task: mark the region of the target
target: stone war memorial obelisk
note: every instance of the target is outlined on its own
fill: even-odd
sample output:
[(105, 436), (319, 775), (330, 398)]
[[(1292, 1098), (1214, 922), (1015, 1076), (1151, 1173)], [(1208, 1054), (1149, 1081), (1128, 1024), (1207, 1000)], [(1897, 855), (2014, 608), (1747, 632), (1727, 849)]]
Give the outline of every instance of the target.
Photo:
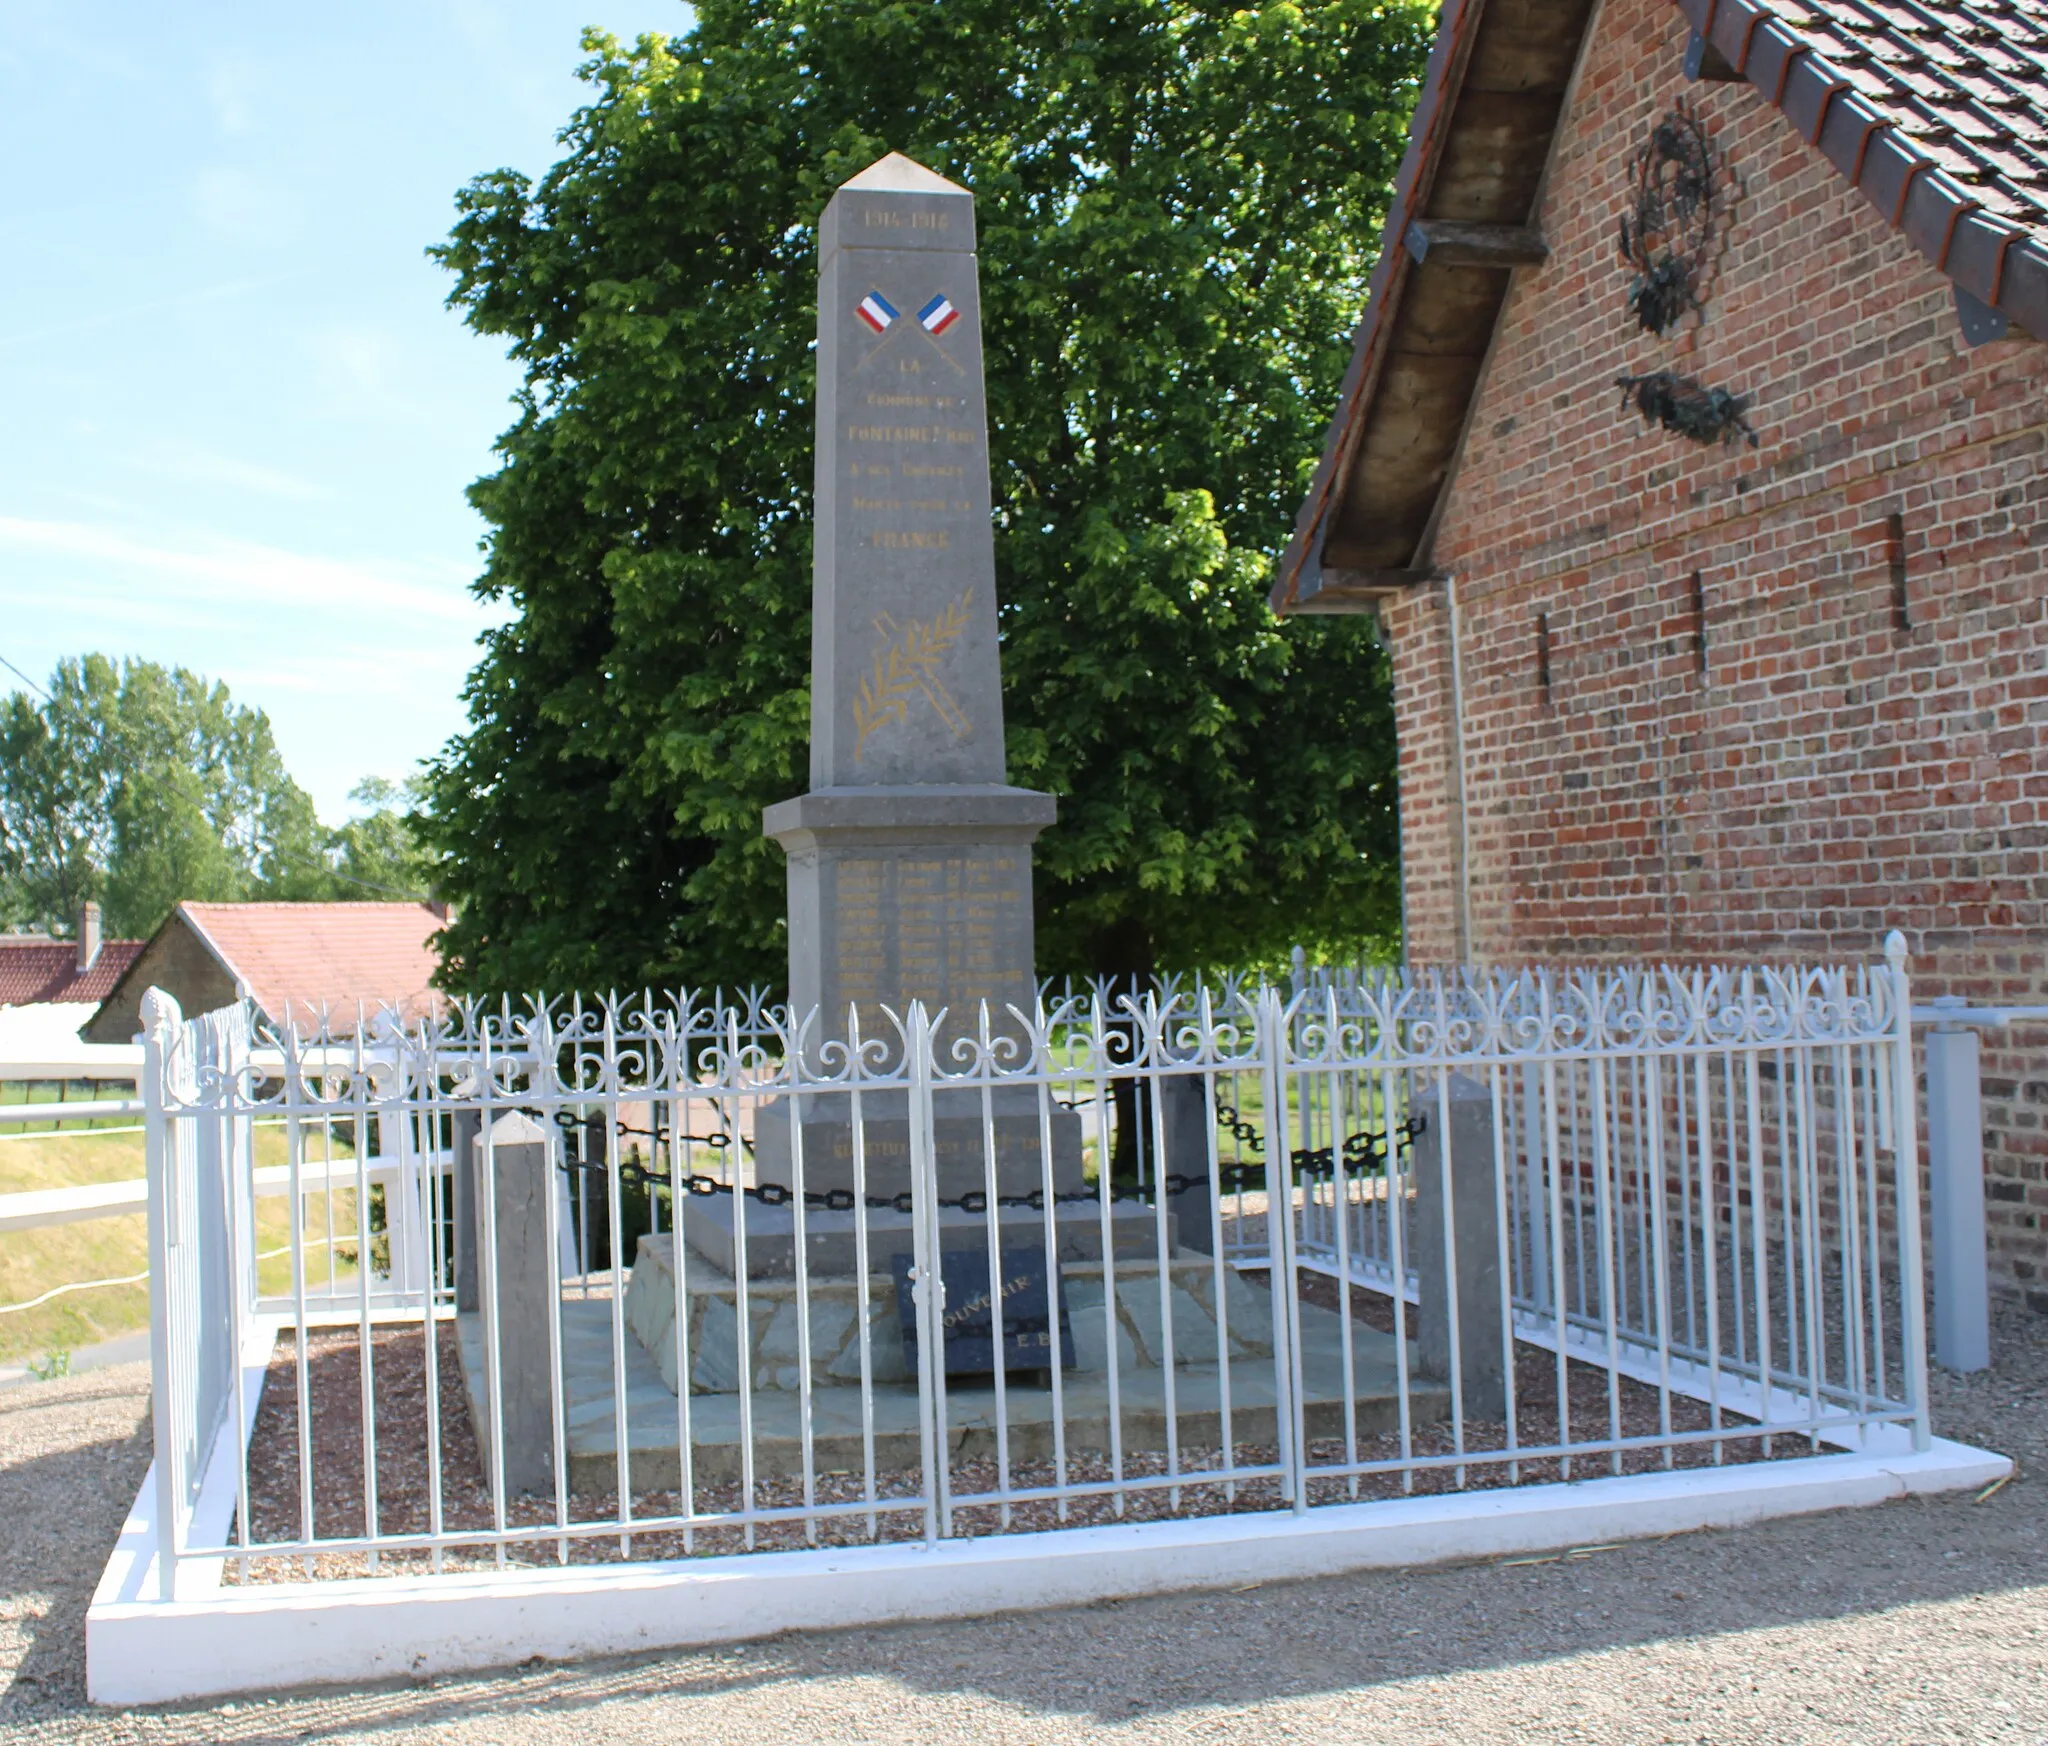
[[(817, 1013), (804, 1045), (807, 1062), (847, 1035), (849, 1011), (900, 1060), (896, 1025), (915, 1000), (946, 1014), (936, 1048), (976, 1032), (985, 1001), (994, 1031), (1020, 1036), (1009, 1009), (1036, 1010), (1031, 845), (1057, 814), (1053, 796), (1007, 785), (973, 199), (967, 190), (895, 153), (844, 183), (820, 219), (810, 792), (768, 808), (763, 828), (787, 853), (790, 1005), (795, 1019)], [(854, 1187), (851, 1100), (837, 1093), (765, 1103), (756, 1118), (755, 1180), (795, 1187), (799, 1147), (805, 1191)], [(934, 1153), (942, 1198), (987, 1188), (980, 1093), (941, 1093), (934, 1109)], [(1017, 1087), (996, 1093), (994, 1125), (998, 1192), (1027, 1194), (1045, 1185), (1041, 1114), (1035, 1092)], [(910, 1186), (907, 1099), (900, 1092), (866, 1094), (862, 1112), (867, 1195), (890, 1197)], [(748, 1204), (746, 1271), (785, 1274), (793, 1268), (794, 1219), (788, 1208)], [(816, 1207), (804, 1220), (811, 1269), (850, 1273), (854, 1213)], [(724, 1269), (735, 1265), (730, 1201), (692, 1202), (692, 1244)], [(1054, 1190), (1083, 1189), (1079, 1116), (1056, 1105), (1050, 1111)], [(1100, 1222), (1093, 1210), (1059, 1220), (1063, 1255), (1100, 1255)], [(871, 1207), (865, 1215), (882, 1257), (904, 1215)], [(943, 1214), (981, 1229), (984, 1216)], [(1039, 1231), (1042, 1215), (1011, 1208)]]

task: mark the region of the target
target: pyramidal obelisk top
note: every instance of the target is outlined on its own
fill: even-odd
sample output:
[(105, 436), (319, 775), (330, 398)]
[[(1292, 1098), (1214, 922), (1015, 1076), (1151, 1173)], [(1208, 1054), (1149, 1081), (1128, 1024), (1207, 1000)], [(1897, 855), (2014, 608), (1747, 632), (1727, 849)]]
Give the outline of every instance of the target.
[(901, 153), (891, 152), (842, 184), (842, 189), (902, 193), (939, 193), (969, 196), (966, 189)]
[(831, 1033), (843, 1032), (849, 1002), (862, 1007), (864, 1025), (919, 998), (968, 1022), (981, 1001), (1030, 1010), (1035, 999), (1029, 846), (1055, 815), (1052, 796), (1007, 786), (974, 203), (967, 189), (894, 152), (843, 183), (820, 216), (810, 792), (768, 809), (763, 825), (788, 854), (791, 1002), (798, 1014), (817, 1004)]

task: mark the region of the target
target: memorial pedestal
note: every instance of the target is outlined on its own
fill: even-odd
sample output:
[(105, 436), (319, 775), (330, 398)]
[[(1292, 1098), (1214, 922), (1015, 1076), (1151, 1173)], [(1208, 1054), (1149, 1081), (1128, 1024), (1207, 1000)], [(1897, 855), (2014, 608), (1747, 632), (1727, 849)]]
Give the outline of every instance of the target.
[(1057, 813), (1052, 796), (997, 784), (893, 785), (821, 788), (766, 809), (763, 829), (786, 853), (791, 1011), (818, 1015), (804, 1046), (812, 1063), (830, 1068), (821, 1046), (846, 1040), (849, 1008), (858, 1013), (860, 1035), (892, 1065), (901, 1060), (900, 1020), (917, 1000), (935, 1017), (935, 1059), (947, 1066), (954, 1043), (975, 1038), (985, 1003), (993, 1037), (1023, 1041), (1013, 1010), (1030, 1016), (1036, 1006), (1030, 846)]

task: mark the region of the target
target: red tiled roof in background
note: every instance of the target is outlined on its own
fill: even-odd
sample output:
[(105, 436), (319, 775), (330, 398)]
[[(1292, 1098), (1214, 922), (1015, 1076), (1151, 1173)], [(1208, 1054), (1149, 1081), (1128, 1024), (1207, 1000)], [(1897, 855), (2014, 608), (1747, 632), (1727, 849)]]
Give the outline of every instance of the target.
[(389, 1004), (410, 1019), (440, 1010), (445, 998), (429, 986), (440, 960), (429, 941), (444, 924), (442, 914), (424, 904), (371, 902), (214, 904), (187, 902), (179, 910), (236, 977), (248, 995), (273, 1021), (284, 1022), (287, 1002), (301, 1025), (317, 1024), (323, 1004), (339, 1026), (352, 1027), (358, 1006), (370, 1014)]
[(2038, 337), (2048, 338), (2048, 95), (2048, 3), (2033, 0), (1676, 0), (1689, 22), (1932, 263), (1967, 291)]
[(73, 942), (36, 939), (12, 940), (0, 936), (0, 1006), (19, 1006), (52, 1002), (98, 1004), (143, 949), (144, 942), (133, 940), (104, 940), (92, 966), (81, 974), (76, 967), (77, 948)]

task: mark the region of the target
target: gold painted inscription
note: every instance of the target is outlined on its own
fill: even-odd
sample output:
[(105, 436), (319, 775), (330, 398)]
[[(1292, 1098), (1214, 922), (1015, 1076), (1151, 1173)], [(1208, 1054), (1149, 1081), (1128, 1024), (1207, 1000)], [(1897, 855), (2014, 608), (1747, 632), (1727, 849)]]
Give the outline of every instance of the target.
[[(835, 1004), (887, 1005), (900, 1011), (912, 998), (951, 1008), (955, 1022), (971, 1027), (973, 1006), (985, 1000), (999, 1017), (1004, 1002), (1025, 998), (1031, 981), (1024, 935), (1030, 909), (1018, 858), (1011, 853), (910, 854), (838, 861), (833, 892), (837, 935)], [(878, 1034), (879, 1016), (863, 1012), (863, 1034)]]
[(926, 444), (958, 447), (975, 445), (979, 435), (972, 429), (935, 425), (849, 424), (846, 428), (846, 441), (859, 443)]
[(906, 211), (869, 208), (863, 213), (864, 227), (874, 229), (903, 229), (945, 231), (950, 230), (950, 214), (943, 212)]

